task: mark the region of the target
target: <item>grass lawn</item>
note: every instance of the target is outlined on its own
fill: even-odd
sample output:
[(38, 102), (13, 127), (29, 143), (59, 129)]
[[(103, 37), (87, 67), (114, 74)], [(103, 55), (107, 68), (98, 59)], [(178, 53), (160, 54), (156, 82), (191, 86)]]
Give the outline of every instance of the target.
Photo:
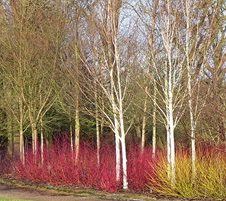
[(0, 197), (0, 201), (30, 201), (28, 200), (16, 199), (12, 198)]

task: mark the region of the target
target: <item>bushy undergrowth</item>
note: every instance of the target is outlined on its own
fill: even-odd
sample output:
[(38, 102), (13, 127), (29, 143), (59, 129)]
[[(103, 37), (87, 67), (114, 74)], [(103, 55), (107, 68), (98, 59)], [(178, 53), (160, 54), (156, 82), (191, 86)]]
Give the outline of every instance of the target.
[[(85, 143), (81, 144), (78, 163), (76, 163), (70, 150), (70, 146), (66, 142), (59, 144), (57, 144), (48, 149), (45, 149), (44, 154), (44, 163), (41, 164), (40, 155), (35, 162), (32, 152), (28, 151), (26, 154), (26, 164), (24, 165), (17, 161), (14, 165), (14, 178), (40, 183), (45, 183), (53, 185), (65, 185), (69, 186), (71, 185), (86, 188), (91, 188), (113, 192), (121, 189), (121, 182), (117, 183), (115, 180), (115, 151), (114, 146), (103, 145), (100, 151), (100, 158), (101, 160), (99, 166), (97, 163), (96, 151), (95, 147)], [(128, 175), (129, 189), (139, 192), (147, 190), (148, 178), (148, 173), (153, 172), (154, 162), (151, 156), (151, 150), (147, 147), (141, 155), (138, 146), (130, 146), (128, 149)]]
[(195, 178), (192, 177), (191, 159), (186, 151), (181, 150), (177, 152), (176, 169), (176, 183), (172, 184), (168, 177), (167, 170), (167, 162), (163, 159), (159, 161), (154, 174), (150, 175), (150, 180), (149, 187), (155, 191), (164, 195), (189, 198), (213, 198), (226, 199), (226, 156), (225, 149), (221, 148), (204, 148), (198, 150), (198, 155), (196, 163), (196, 171)]
[[(224, 147), (218, 147), (202, 146), (197, 149), (196, 174), (195, 179), (192, 179), (191, 161), (189, 150), (185, 149), (177, 150), (176, 165), (176, 183), (173, 185), (168, 178), (167, 169), (167, 164), (165, 158), (166, 150), (158, 150), (157, 157), (153, 160), (151, 147), (146, 147), (141, 155), (140, 147), (132, 144), (127, 147), (128, 169), (128, 177), (129, 189), (135, 192), (155, 192), (163, 195), (190, 198), (226, 198), (226, 153)], [(44, 149), (44, 163), (41, 164), (40, 151), (35, 161), (31, 150), (26, 152), (26, 160), (25, 165), (21, 164), (18, 160), (14, 162), (12, 174), (14, 178), (33, 182), (59, 186), (72, 186), (84, 188), (90, 188), (102, 190), (110, 192), (115, 192), (121, 190), (122, 185), (122, 181), (117, 183), (115, 180), (115, 149), (113, 145), (102, 144), (100, 152), (100, 165), (97, 164), (96, 147), (87, 143), (81, 143), (79, 157), (79, 159), (76, 164), (74, 156), (71, 151), (69, 141), (60, 139), (62, 140), (56, 142), (50, 147)]]

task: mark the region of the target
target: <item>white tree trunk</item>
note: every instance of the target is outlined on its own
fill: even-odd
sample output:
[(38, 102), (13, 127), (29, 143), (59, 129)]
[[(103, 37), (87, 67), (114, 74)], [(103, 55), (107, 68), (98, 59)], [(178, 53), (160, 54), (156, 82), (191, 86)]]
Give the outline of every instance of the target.
[[(176, 176), (175, 163), (175, 147), (174, 130), (174, 126), (175, 126), (174, 122), (174, 118), (173, 97), (173, 81), (172, 77), (174, 72), (173, 70), (171, 54), (171, 50), (169, 49), (167, 49), (167, 54), (169, 65), (168, 63), (168, 68), (166, 71), (165, 85), (166, 107), (166, 111), (167, 135), (167, 149), (169, 157), (168, 160), (170, 168), (170, 173), (169, 171), (170, 179), (173, 186), (175, 183)], [(169, 43), (168, 45), (167, 43), (167, 47), (170, 47)]]
[(123, 177), (123, 189), (126, 190), (128, 189), (127, 172), (127, 160), (126, 145), (125, 134), (124, 125), (123, 112), (124, 111), (120, 110), (120, 127), (121, 139), (121, 143), (122, 157), (122, 161)]
[(195, 126), (196, 128), (194, 117), (193, 111), (192, 96), (191, 80), (190, 67), (189, 62), (187, 68), (188, 72), (188, 84), (187, 82), (188, 90), (188, 94), (189, 98), (188, 103), (189, 107), (190, 121), (190, 128), (191, 144), (191, 152), (192, 168), (192, 179), (195, 179), (196, 171), (196, 153), (195, 136)]
[(19, 130), (20, 146), (20, 159), (23, 165), (25, 164), (25, 160), (24, 145), (24, 140), (23, 125), (23, 105), (22, 98), (20, 98), (19, 101), (19, 108), (20, 112), (19, 123)]
[[(79, 55), (78, 48), (76, 45), (75, 50), (75, 61), (76, 79), (75, 77), (76, 82), (75, 86), (77, 95), (76, 97), (75, 114), (75, 137), (74, 141), (75, 151), (75, 164), (77, 164), (79, 158), (80, 144), (80, 116), (79, 99), (80, 94), (79, 89)], [(78, 33), (76, 29), (76, 39), (78, 39)]]
[(152, 156), (155, 157), (156, 155), (156, 108), (157, 110), (156, 105), (157, 98), (156, 95), (157, 97), (156, 88), (156, 84), (154, 80), (154, 96), (153, 111), (153, 120), (152, 124), (153, 122), (152, 133)]
[(70, 145), (72, 156), (73, 158), (74, 149), (73, 138), (73, 134), (72, 123), (70, 123)]
[(96, 114), (96, 138), (97, 152), (97, 163), (99, 167), (100, 164), (100, 129), (98, 117), (98, 114)]
[(74, 139), (75, 143), (75, 163), (77, 164), (79, 156), (80, 142), (80, 125), (79, 112), (78, 103), (76, 103), (76, 106), (77, 110), (76, 108), (75, 121), (75, 141)]
[(165, 94), (166, 110), (166, 123), (167, 145), (167, 173), (169, 181), (171, 178), (171, 149), (170, 132), (170, 125), (169, 121), (170, 122), (169, 118), (170, 114), (169, 109), (169, 102), (168, 85), (168, 81), (166, 77), (165, 80), (165, 88), (164, 86)]
[(127, 170), (127, 163), (126, 144), (126, 136), (124, 124), (124, 120), (123, 101), (123, 97), (121, 81), (120, 66), (120, 61), (117, 46), (117, 38), (115, 38), (115, 44), (114, 42), (115, 52), (115, 57), (117, 72), (117, 86), (118, 90), (117, 92), (118, 110), (119, 119), (120, 129), (121, 145), (122, 159), (122, 163), (123, 181), (123, 189), (126, 190), (128, 189), (128, 185)]
[(100, 130), (99, 119), (98, 106), (97, 108), (98, 102), (98, 97), (97, 90), (97, 86), (96, 86), (97, 84), (95, 83), (95, 103), (96, 107), (95, 110), (96, 126), (96, 138), (97, 154), (96, 152), (97, 158), (97, 163), (99, 167), (100, 164)]
[(141, 140), (141, 152), (145, 151), (144, 150), (146, 138), (146, 117), (144, 114), (142, 124)]
[(193, 114), (190, 114), (191, 131), (191, 152), (192, 168), (192, 179), (195, 179), (196, 173), (196, 147), (195, 132), (195, 123), (193, 118)]
[(189, 110), (190, 118), (190, 127), (191, 145), (191, 151), (192, 169), (192, 177), (193, 181), (195, 179), (196, 171), (196, 156), (195, 137), (195, 126), (196, 128), (194, 117), (193, 109), (192, 92), (192, 85), (191, 68), (189, 55), (190, 51), (190, 39), (191, 35), (190, 30), (190, 8), (191, 10), (190, 3), (191, 3), (190, 0), (186, 0), (186, 30), (186, 56), (187, 74), (187, 79), (188, 99)]
[(141, 132), (140, 125), (136, 125), (135, 127), (136, 133), (138, 138), (141, 138)]
[(171, 183), (174, 184), (175, 184), (176, 175), (175, 164), (175, 147), (174, 130), (174, 126), (173, 109), (173, 98), (172, 85), (171, 74), (169, 77), (169, 83), (168, 88), (169, 86), (168, 97), (168, 107), (169, 111), (168, 118), (169, 131), (170, 155), (170, 163), (171, 171), (170, 169)]
[(145, 94), (146, 92), (145, 97), (144, 103), (143, 116), (142, 123), (141, 138), (141, 152), (143, 153), (145, 145), (146, 133), (146, 120), (147, 104), (147, 85), (145, 88)]
[(25, 160), (24, 145), (24, 140), (23, 125), (22, 127), (20, 122), (19, 128), (20, 126), (19, 130), (20, 142), (20, 159), (23, 165), (25, 164)]
[(168, 170), (168, 177), (171, 181), (172, 184), (175, 184), (175, 173), (176, 175), (175, 168), (175, 149), (174, 132), (174, 127), (173, 114), (172, 105), (169, 100), (167, 108), (167, 124), (166, 128), (167, 134), (167, 152)]
[(40, 149), (41, 153), (41, 163), (43, 166), (44, 162), (44, 134), (43, 127), (43, 123), (42, 119), (40, 120), (41, 124), (41, 129), (40, 133), (41, 137)]
[[(100, 125), (100, 135), (103, 136), (104, 128), (104, 119), (102, 115), (101, 114)], [(101, 107), (102, 109), (100, 110), (104, 111), (104, 101), (102, 97), (101, 98)]]
[(31, 113), (30, 108), (29, 111), (29, 115), (30, 123), (32, 134), (32, 148), (35, 162), (36, 162), (37, 156), (37, 142), (38, 138), (37, 138), (38, 136), (37, 125), (33, 118), (32, 114)]
[(35, 123), (34, 122), (31, 126), (32, 132), (32, 146), (34, 157), (35, 162), (36, 162), (37, 156), (37, 143), (38, 137), (37, 139), (38, 134), (37, 127)]
[(174, 184), (175, 184), (176, 175), (174, 174), (176, 174), (175, 165), (175, 146), (174, 131), (173, 115), (173, 112), (170, 112), (169, 125), (170, 126), (169, 130), (170, 146), (170, 152), (171, 172), (170, 170), (171, 178), (171, 183)]
[(172, 178), (171, 177), (171, 151), (170, 146), (171, 148), (170, 143), (170, 132), (169, 128), (170, 130), (169, 119), (168, 121), (169, 117), (168, 110), (167, 111), (167, 123), (166, 127), (167, 139), (167, 163), (168, 161), (167, 166), (167, 171), (168, 179)]
[(119, 164), (121, 164), (120, 149), (120, 143), (119, 128), (119, 123), (116, 117), (116, 115), (113, 116), (115, 116), (114, 118), (115, 130), (114, 128), (115, 140), (115, 146), (116, 162), (116, 181), (119, 182), (120, 180), (121, 165)]
[(127, 172), (127, 158), (126, 147), (125, 136), (122, 136), (121, 139), (122, 155), (122, 161), (123, 177), (123, 189), (126, 190), (128, 189)]
[(114, 119), (114, 127), (115, 141), (115, 145), (116, 163), (116, 181), (118, 182), (120, 181), (121, 163), (120, 145), (120, 138), (119, 129), (120, 129), (119, 125), (119, 121), (117, 117), (118, 111), (117, 113), (117, 108), (115, 100), (114, 89), (114, 82), (113, 67), (110, 71), (110, 75), (111, 89), (111, 101), (113, 113)]
[(119, 102), (118, 100), (119, 106), (119, 119), (120, 127), (121, 145), (122, 159), (122, 163), (123, 181), (123, 189), (126, 190), (128, 189), (128, 185), (127, 170), (127, 161), (126, 144), (126, 136), (124, 124), (123, 104), (123, 103), (121, 87), (120, 76), (119, 71), (120, 73), (119, 65), (117, 65), (118, 75), (118, 79), (119, 97)]

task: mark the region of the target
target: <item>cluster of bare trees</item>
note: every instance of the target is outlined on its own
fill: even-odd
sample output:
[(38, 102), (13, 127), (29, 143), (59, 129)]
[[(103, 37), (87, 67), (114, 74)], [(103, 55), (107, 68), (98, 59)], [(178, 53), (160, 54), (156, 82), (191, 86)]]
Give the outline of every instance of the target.
[(0, 7), (0, 78), (1, 82), (0, 113), (0, 130), (8, 139), (12, 152), (17, 136), (19, 136), (19, 145), (20, 159), (24, 163), (25, 142), (30, 142), (35, 156), (40, 148), (42, 163), (44, 162), (43, 154), (44, 144), (48, 145), (51, 140), (51, 135), (56, 128), (54, 123), (66, 122), (67, 128), (70, 132), (71, 148), (76, 163), (79, 157), (79, 144), (84, 121), (88, 121), (90, 126), (95, 125), (97, 153), (97, 163), (100, 164), (100, 154), (101, 140), (111, 128), (114, 135), (116, 162), (116, 180), (120, 181), (120, 175), (123, 174), (123, 189), (128, 189), (127, 174), (127, 163), (126, 142), (132, 140), (139, 140), (142, 152), (146, 144), (151, 142), (153, 149), (153, 158), (156, 154), (156, 148), (158, 144), (166, 145), (169, 177), (172, 183), (175, 182), (175, 161), (176, 139), (190, 146), (193, 176), (195, 176), (196, 147), (198, 142), (207, 139), (217, 143), (226, 141), (226, 83), (225, 44), (225, 2), (221, 0), (172, 0), (89, 0), (60, 1), (2, 0)]

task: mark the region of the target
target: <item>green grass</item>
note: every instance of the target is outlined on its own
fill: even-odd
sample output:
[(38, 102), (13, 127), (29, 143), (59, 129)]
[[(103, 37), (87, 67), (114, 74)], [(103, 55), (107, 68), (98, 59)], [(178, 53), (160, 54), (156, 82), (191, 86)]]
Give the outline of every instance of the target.
[[(20, 189), (29, 190), (27, 189), (43, 192), (50, 193), (53, 195), (60, 195), (58, 196), (65, 195), (69, 195), (79, 197), (92, 197), (97, 199), (106, 200), (119, 200), (123, 201), (134, 200), (151, 201), (155, 201), (156, 200), (155, 195), (138, 194), (129, 192), (109, 193), (105, 192), (91, 189), (87, 189), (77, 188), (69, 186), (53, 186), (41, 184), (40, 185), (36, 184), (28, 183), (23, 181), (5, 178), (0, 178), (0, 184), (2, 184), (12, 186)], [(15, 201), (30, 201), (32, 200), (11, 199), (2, 199), (8, 201), (10, 200)], [(0, 201), (2, 200), (0, 196)]]
[(0, 197), (0, 201), (28, 201), (30, 200), (26, 200), (18, 199), (10, 198)]

